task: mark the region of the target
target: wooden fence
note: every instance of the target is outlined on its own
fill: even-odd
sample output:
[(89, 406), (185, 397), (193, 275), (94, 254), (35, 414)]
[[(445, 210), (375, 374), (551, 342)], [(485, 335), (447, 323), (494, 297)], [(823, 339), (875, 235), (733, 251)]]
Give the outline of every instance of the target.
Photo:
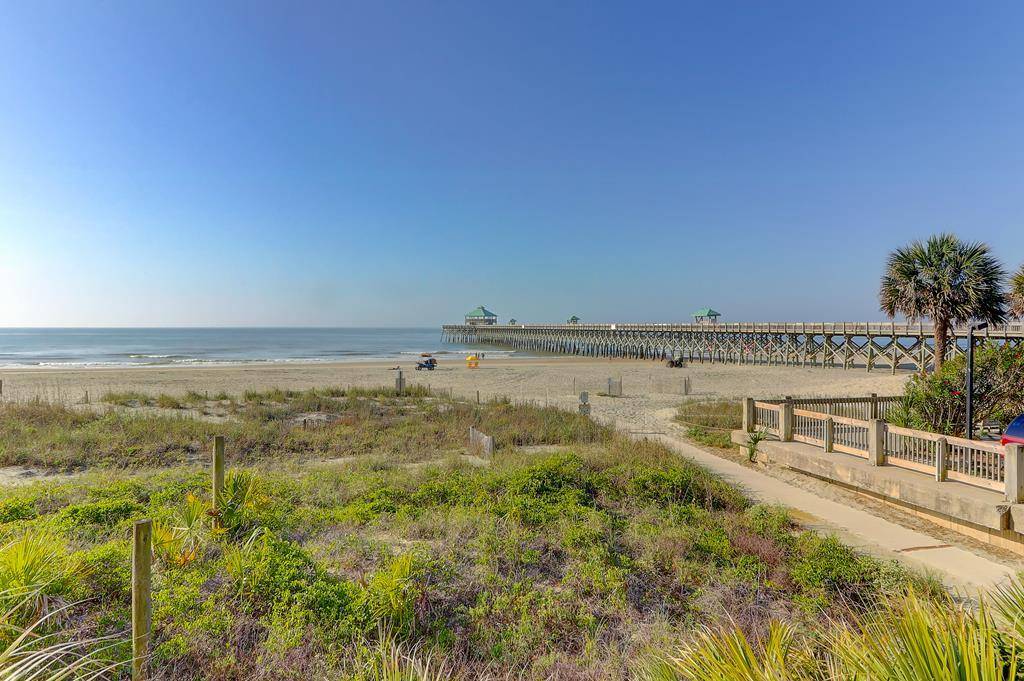
[(878, 398), (872, 403), (869, 398), (834, 398), (826, 400), (757, 401), (747, 398), (744, 405), (744, 428), (745, 432), (764, 431), (784, 441), (795, 441), (822, 447), (827, 452), (841, 452), (864, 458), (876, 465), (891, 465), (931, 475), (938, 481), (952, 480), (987, 489), (1004, 492), (1012, 503), (1024, 503), (1024, 494), (1020, 480), (1024, 473), (1024, 449), (1018, 445), (1003, 446), (996, 442), (971, 440), (889, 425), (880, 418), (853, 418), (807, 408), (811, 406), (828, 408), (835, 412), (840, 406), (866, 404), (883, 404), (893, 398)]
[(780, 404), (787, 401), (792, 403), (795, 407), (809, 411), (855, 419), (867, 420), (874, 418), (886, 419), (891, 411), (904, 399), (900, 396), (879, 396), (875, 394), (863, 397), (822, 397), (775, 399), (762, 401), (772, 404)]

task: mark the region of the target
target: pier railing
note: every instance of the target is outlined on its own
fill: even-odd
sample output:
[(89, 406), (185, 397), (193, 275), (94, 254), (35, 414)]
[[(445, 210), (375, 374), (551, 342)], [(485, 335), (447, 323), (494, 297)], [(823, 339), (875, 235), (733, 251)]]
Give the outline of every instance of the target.
[[(885, 367), (894, 372), (898, 369), (920, 370), (929, 366), (934, 358), (933, 327), (926, 324), (828, 322), (802, 323), (672, 324), (643, 323), (583, 324), (446, 325), (442, 329), (442, 337), (446, 342), (496, 345), (531, 351), (585, 356), (661, 360), (672, 358), (696, 362), (747, 364), (775, 366), (864, 367), (869, 370)], [(1024, 322), (986, 328), (975, 337), (999, 343), (1024, 344)], [(966, 346), (967, 328), (950, 329), (946, 351), (950, 357), (963, 353)]]
[[(744, 427), (745, 432), (764, 431), (784, 441), (795, 441), (822, 447), (825, 452), (840, 452), (864, 458), (875, 465), (889, 465), (931, 475), (938, 481), (952, 480), (986, 489), (1006, 492), (1007, 498), (1015, 503), (1022, 502), (1017, 463), (1024, 464), (1008, 458), (1012, 446), (1014, 456), (1020, 456), (1020, 448), (1012, 445), (1005, 447), (996, 442), (970, 440), (890, 425), (878, 416), (871, 418), (854, 418), (827, 413), (800, 404), (801, 400), (777, 401), (754, 400), (747, 398), (744, 405)], [(1014, 467), (1013, 475), (1008, 474), (1008, 467)], [(846, 401), (867, 398), (841, 398)]]

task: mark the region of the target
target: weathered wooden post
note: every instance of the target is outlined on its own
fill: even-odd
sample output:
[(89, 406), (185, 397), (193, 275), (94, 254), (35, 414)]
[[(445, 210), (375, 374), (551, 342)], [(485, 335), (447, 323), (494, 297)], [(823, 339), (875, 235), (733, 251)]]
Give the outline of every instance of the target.
[(869, 420), (868, 425), (868, 460), (871, 465), (877, 466), (881, 466), (885, 464), (885, 451), (886, 423), (878, 418)]
[(834, 451), (834, 435), (835, 423), (833, 419), (830, 417), (824, 421), (823, 446), (824, 451), (830, 453)]
[(222, 497), (225, 481), (224, 458), (224, 437), (220, 435), (215, 436), (212, 460), (212, 506), (214, 514), (214, 527), (221, 527), (221, 522), (219, 513), (222, 505)]
[(3, 395), (3, 379), (0, 379), (0, 397), (4, 396)]
[(401, 394), (404, 392), (405, 384), (402, 369), (398, 369), (395, 381), (395, 387), (396, 393)]
[(1006, 444), (1005, 449), (1005, 499), (1011, 503), (1024, 503), (1024, 445), (1018, 444)]
[(479, 405), (481, 403), (480, 396), (480, 392), (478, 389), (476, 392), (476, 403)]
[(935, 477), (936, 481), (942, 482), (946, 480), (946, 474), (948, 466), (949, 443), (947, 439), (943, 437), (936, 440), (936, 464)]
[(691, 381), (690, 377), (684, 377), (683, 384), (683, 392), (684, 396), (688, 396), (691, 391)]
[(779, 418), (779, 436), (781, 441), (793, 441), (794, 411), (794, 406), (791, 400), (787, 398), (787, 401), (780, 405)]
[(581, 415), (589, 416), (591, 412), (591, 406), (589, 403), (589, 396), (588, 392), (584, 391), (579, 394), (579, 401), (578, 410)]
[(869, 419), (879, 419), (879, 409), (878, 398), (877, 393), (871, 393), (870, 398), (870, 406)]
[(493, 453), (493, 436), (488, 436), (471, 426), (470, 428), (469, 437), (470, 450), (490, 457)]
[(744, 432), (749, 433), (753, 433), (756, 424), (755, 420), (756, 416), (753, 398), (744, 398), (743, 405), (742, 427)]
[(152, 551), (152, 520), (137, 520), (133, 526), (132, 573), (132, 681), (144, 681), (147, 677), (147, 662), (151, 632), (151, 573)]

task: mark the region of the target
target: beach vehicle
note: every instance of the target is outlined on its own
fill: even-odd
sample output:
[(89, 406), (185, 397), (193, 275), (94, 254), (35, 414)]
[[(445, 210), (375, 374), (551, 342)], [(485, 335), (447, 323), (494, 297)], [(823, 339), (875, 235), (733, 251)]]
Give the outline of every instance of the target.
[(1015, 444), (1024, 444), (1024, 414), (1021, 414), (1008, 425), (1002, 437), (1001, 442), (1004, 445), (1012, 443)]
[(425, 361), (417, 362), (416, 366), (416, 370), (429, 370), (431, 371), (435, 369), (437, 365), (437, 361), (432, 357), (428, 357)]

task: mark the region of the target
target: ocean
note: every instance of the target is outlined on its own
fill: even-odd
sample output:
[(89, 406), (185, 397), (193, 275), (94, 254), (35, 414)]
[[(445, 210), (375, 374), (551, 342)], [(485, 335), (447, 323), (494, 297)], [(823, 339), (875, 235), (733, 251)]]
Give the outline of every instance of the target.
[[(441, 343), (440, 328), (430, 328), (15, 328), (0, 328), (0, 368), (33, 367), (65, 368), (99, 366), (217, 365), (262, 362), (335, 362), (389, 359), (429, 352), (437, 354), (465, 354), (475, 349), (469, 346)], [(483, 351), (492, 356), (508, 356), (515, 353), (488, 348)]]

